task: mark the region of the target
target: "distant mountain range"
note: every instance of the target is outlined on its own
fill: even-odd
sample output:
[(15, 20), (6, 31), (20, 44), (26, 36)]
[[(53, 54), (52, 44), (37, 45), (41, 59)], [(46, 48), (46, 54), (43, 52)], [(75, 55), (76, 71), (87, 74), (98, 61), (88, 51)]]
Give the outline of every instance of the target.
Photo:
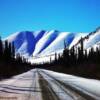
[(16, 53), (19, 53), (26, 57), (36, 56), (39, 57), (48, 55), (52, 54), (56, 52), (61, 52), (64, 48), (64, 41), (66, 41), (67, 47), (68, 45), (70, 49), (73, 45), (78, 45), (81, 37), (83, 37), (84, 41), (84, 48), (87, 49), (91, 47), (96, 45), (97, 46), (100, 41), (100, 28), (97, 28), (94, 32), (88, 33), (78, 33), (66, 32), (62, 32), (55, 30), (47, 31), (43, 30), (31, 32), (32, 31), (27, 31), (17, 32), (13, 34), (6, 38), (9, 42), (14, 42), (16, 50)]

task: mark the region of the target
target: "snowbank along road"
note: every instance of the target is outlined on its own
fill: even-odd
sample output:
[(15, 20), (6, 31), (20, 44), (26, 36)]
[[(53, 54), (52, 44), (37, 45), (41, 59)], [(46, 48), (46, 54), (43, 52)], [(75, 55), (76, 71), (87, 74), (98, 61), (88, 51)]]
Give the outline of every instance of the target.
[(10, 79), (6, 80), (0, 82), (0, 100), (100, 100), (100, 81), (98, 80), (87, 79), (70, 75), (68, 75), (51, 71), (40, 69), (34, 69), (20, 75), (15, 76)]

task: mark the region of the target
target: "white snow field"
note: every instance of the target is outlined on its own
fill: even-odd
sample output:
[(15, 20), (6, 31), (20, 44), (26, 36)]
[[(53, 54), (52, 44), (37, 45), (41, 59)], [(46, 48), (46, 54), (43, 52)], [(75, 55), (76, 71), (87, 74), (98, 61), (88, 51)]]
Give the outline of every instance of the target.
[(14, 100), (100, 100), (100, 82), (99, 80), (89, 79), (79, 77), (71, 75), (59, 73), (42, 69), (33, 69), (25, 73), (15, 76), (10, 79), (4, 80), (0, 82), (0, 100), (7, 100), (5, 99)]

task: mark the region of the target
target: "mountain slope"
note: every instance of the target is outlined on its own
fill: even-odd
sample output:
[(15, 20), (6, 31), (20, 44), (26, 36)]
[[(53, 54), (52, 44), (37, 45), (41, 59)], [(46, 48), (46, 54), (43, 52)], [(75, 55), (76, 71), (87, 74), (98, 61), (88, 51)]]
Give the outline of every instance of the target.
[(26, 56), (27, 55), (28, 56), (32, 55), (33, 51), (34, 52), (36, 44), (41, 37), (45, 34), (45, 31), (38, 31), (34, 32), (26, 31), (22, 31), (24, 32), (19, 32), (15, 33), (12, 35), (6, 38), (9, 42), (14, 42), (15, 47), (16, 49), (16, 53), (19, 53)]
[[(93, 32), (89, 33), (77, 33), (65, 32), (61, 32), (56, 30), (46, 31), (45, 30), (30, 32), (32, 31), (26, 31), (14, 33), (14, 34), (6, 38), (9, 42), (14, 42), (16, 50), (16, 53), (19, 53), (26, 57), (32, 57), (31, 60), (33, 60), (33, 58), (39, 58), (44, 57), (48, 55), (55, 54), (56, 51), (58, 53), (63, 51), (64, 47), (64, 41), (66, 41), (67, 47), (68, 45), (70, 49), (73, 45), (78, 45), (81, 37), (83, 37), (84, 43), (84, 49), (87, 49), (91, 47), (96, 47), (97, 45), (100, 41), (100, 28), (99, 28), (97, 29)], [(45, 61), (47, 58), (44, 59), (44, 60)], [(42, 59), (43, 61), (43, 58)]]
[[(84, 49), (88, 50), (93, 47), (95, 50), (96, 48), (96, 47), (100, 46), (100, 27), (98, 28), (94, 31), (90, 33), (83, 38), (84, 45)], [(75, 44), (76, 46), (80, 44), (80, 40)]]
[(6, 39), (10, 42), (14, 42), (16, 50), (17, 53), (21, 53), (23, 55), (32, 56), (30, 55), (36, 56), (44, 53), (46, 54), (58, 51), (64, 48), (64, 39), (69, 47), (74, 40), (75, 42), (75, 38), (77, 37), (81, 38), (80, 37), (85, 35), (81, 33), (75, 33), (65, 32), (61, 32), (56, 30), (48, 31), (41, 30), (41, 31), (32, 32), (28, 31), (19, 32), (15, 33), (7, 38)]

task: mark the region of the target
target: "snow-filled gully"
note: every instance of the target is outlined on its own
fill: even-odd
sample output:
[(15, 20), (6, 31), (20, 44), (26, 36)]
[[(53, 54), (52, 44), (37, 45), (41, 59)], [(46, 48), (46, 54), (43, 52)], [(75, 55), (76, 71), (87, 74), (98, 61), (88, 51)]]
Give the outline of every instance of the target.
[[(51, 71), (40, 69), (34, 69), (32, 70), (27, 72), (23, 74), (15, 76), (10, 79), (6, 80), (0, 82), (0, 100), (35, 100), (100, 100), (100, 81), (96, 80), (92, 80), (78, 77), (75, 76), (58, 73)], [(94, 88), (97, 87), (96, 89)]]

